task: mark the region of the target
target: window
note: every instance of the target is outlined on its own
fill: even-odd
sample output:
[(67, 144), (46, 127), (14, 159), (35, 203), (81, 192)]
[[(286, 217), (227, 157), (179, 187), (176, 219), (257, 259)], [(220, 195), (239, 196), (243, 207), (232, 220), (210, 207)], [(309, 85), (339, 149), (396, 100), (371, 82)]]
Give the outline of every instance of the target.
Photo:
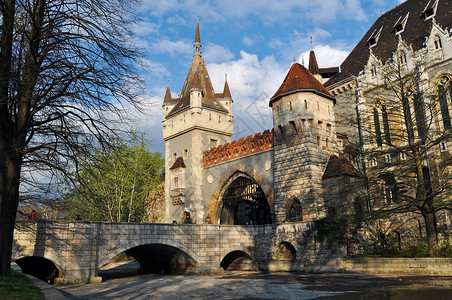
[(403, 52), (399, 52), (398, 58), (399, 62), (401, 65), (406, 64), (406, 54)]
[(174, 162), (177, 158), (177, 152), (175, 152), (172, 154), (172, 158)]
[(370, 161), (370, 166), (372, 167), (376, 167), (378, 164), (378, 162), (376, 158), (372, 158)]
[(425, 120), (424, 105), (422, 97), (419, 94), (415, 93), (414, 95), (413, 102), (414, 106), (417, 129), (419, 137), (424, 137), (425, 135)]
[(444, 142), (440, 142), (439, 146), (440, 148), (440, 152), (447, 152), (447, 146), (446, 142), (442, 141)]
[(383, 181), (383, 194), (386, 205), (387, 204), (393, 203), (397, 201), (398, 197), (398, 190), (397, 183), (395, 179), (393, 174), (385, 174), (380, 177)]
[(385, 162), (387, 163), (391, 163), (392, 159), (390, 154), (385, 154)]
[(392, 32), (397, 35), (398, 34), (404, 31), (405, 26), (409, 15), (409, 12), (403, 19), (401, 15), (394, 25), (393, 30)]
[(374, 47), (377, 43), (380, 36), (380, 34), (383, 28), (383, 25), (379, 30), (375, 29), (367, 41), (367, 46), (370, 48)]
[(317, 136), (317, 145), (320, 146), (320, 138), (321, 137)]
[(406, 161), (406, 156), (405, 152), (400, 152), (400, 160), (404, 161), (405, 159)]
[(179, 178), (176, 174), (173, 178), (173, 189), (175, 189), (179, 188)]
[[(444, 128), (448, 129), (451, 128), (451, 120), (450, 115), (447, 98), (446, 89), (441, 84), (438, 89), (438, 95), (440, 104), (440, 108), (442, 117), (443, 123)], [(452, 88), (451, 90), (451, 98), (452, 96)]]
[(382, 146), (382, 141), (380, 124), (378, 111), (375, 107), (373, 110), (374, 125), (375, 129), (375, 134), (377, 146)]
[(217, 147), (218, 140), (216, 139), (210, 139), (210, 149), (212, 149), (216, 147)]
[(304, 100), (304, 105), (306, 110), (308, 107), (308, 105), (307, 100)]
[(376, 66), (372, 64), (371, 67), (371, 76), (374, 77), (377, 75), (377, 71)]
[(391, 140), (389, 123), (387, 110), (385, 106), (383, 106), (382, 109), (383, 125), (385, 137), (385, 142), (389, 145), (391, 144)]
[(292, 111), (292, 102), (289, 102), (289, 110)]
[(427, 5), (424, 10), (422, 16), (423, 14), (424, 19), (426, 20), (435, 16), (438, 2), (438, 0), (431, 0)]
[(434, 48), (436, 49), (440, 49), (442, 48), (442, 44), (441, 39), (439, 36), (435, 36), (434, 39)]
[(302, 221), (303, 220), (302, 211), (302, 205), (300, 200), (296, 198), (294, 198), (288, 208), (287, 215), (287, 221), (292, 222), (298, 221)]
[(188, 149), (184, 149), (184, 153), (183, 151), (184, 155), (184, 158), (188, 158)]

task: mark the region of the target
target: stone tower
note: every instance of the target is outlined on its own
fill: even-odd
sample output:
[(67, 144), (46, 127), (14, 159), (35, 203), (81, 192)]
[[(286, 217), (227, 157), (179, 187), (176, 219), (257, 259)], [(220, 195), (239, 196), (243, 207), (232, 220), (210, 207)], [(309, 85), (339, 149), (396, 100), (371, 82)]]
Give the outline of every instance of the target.
[(204, 199), (202, 199), (203, 165), (203, 152), (222, 144), (228, 143), (233, 133), (232, 97), (226, 81), (223, 93), (215, 94), (202, 54), (202, 47), (199, 28), (199, 23), (197, 23), (193, 59), (181, 92), (177, 98), (172, 98), (169, 87), (167, 89), (163, 104), (163, 138), (165, 142), (165, 195), (167, 211), (166, 216), (167, 223), (175, 220), (181, 223), (184, 211), (188, 211), (195, 222), (200, 223), (204, 220)]
[[(334, 97), (326, 90), (321, 82), (310, 71), (300, 64), (294, 62), (280, 87), (270, 100), (270, 106), (273, 112), (274, 133), (275, 137), (274, 156), (274, 167), (275, 221), (279, 222), (317, 219), (325, 215), (322, 197), (322, 175), (330, 155), (336, 153), (335, 120), (333, 111)], [(310, 64), (314, 73), (318, 70), (315, 54), (311, 53)]]

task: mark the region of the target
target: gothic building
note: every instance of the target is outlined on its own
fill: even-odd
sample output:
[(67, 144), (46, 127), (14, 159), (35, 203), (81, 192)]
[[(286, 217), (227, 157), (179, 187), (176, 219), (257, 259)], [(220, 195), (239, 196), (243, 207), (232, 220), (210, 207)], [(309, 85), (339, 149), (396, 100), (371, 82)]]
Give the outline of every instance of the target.
[[(323, 85), (315, 55), (312, 50), (309, 70), (297, 63), (293, 64), (280, 87), (271, 98), (269, 104), (273, 112), (274, 130), (269, 130), (235, 141), (230, 141), (233, 131), (233, 102), (227, 81), (222, 93), (215, 93), (202, 57), (199, 27), (198, 22), (195, 37), (193, 60), (181, 92), (176, 99), (172, 98), (168, 87), (163, 104), (163, 134), (165, 142), (165, 194), (167, 207), (166, 220), (182, 222), (185, 211), (190, 212), (195, 223), (202, 223), (206, 220), (216, 224), (264, 224), (317, 219), (325, 216), (325, 204), (323, 198), (323, 180), (344, 176), (357, 176), (358, 172), (342, 158), (335, 156), (337, 152), (334, 107), (335, 99)], [(325, 174), (328, 162), (339, 166), (348, 164), (349, 168), (338, 168), (339, 172)]]
[[(408, 0), (380, 16), (340, 66), (337, 72), (324, 85), (336, 98), (335, 113), (337, 117), (337, 130), (347, 135), (351, 142), (359, 146), (356, 165), (369, 177), (369, 208), (408, 211), (416, 210), (407, 203), (424, 203), (418, 207), (418, 212), (430, 209), (439, 233), (446, 233), (451, 230), (450, 219), (452, 161), (450, 153), (452, 146), (451, 117), (452, 111), (452, 19), (450, 15), (452, 8), (452, 1), (444, 0)], [(399, 239), (402, 231), (413, 229), (414, 235), (421, 237), (426, 234), (423, 230), (425, 219), (412, 215), (413, 222), (409, 225), (406, 214), (402, 222), (387, 222), (385, 232), (396, 231)], [(419, 197), (419, 189), (425, 189), (430, 198), (425, 201), (410, 201)], [(417, 171), (412, 171), (415, 164), (419, 165)], [(356, 122), (354, 126), (348, 121), (352, 119)]]

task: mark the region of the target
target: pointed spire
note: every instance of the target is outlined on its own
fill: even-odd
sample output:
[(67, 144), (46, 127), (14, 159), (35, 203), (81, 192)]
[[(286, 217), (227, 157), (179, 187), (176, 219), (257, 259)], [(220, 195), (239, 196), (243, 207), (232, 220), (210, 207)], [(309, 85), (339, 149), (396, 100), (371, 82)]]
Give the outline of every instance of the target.
[(197, 22), (195, 38), (194, 47), (194, 56), (202, 56), (201, 53), (201, 46), (202, 48), (200, 36), (199, 23), (199, 16), (198, 14), (198, 18)]
[(319, 69), (315, 54), (314, 50), (311, 49), (310, 51), (309, 64), (309, 71), (314, 75), (319, 74)]
[(164, 99), (164, 104), (167, 103), (171, 103), (173, 102), (171, 94), (169, 85), (169, 81), (168, 80), (168, 85), (166, 91)]
[(223, 92), (223, 97), (226, 98), (232, 98), (228, 84), (227, 80), (227, 76), (226, 74), (225, 81)]

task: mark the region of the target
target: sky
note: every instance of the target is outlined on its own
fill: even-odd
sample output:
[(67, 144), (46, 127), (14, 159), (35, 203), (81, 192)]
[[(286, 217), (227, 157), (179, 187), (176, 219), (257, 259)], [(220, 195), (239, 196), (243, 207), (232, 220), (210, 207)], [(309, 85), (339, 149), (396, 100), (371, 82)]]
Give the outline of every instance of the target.
[(133, 29), (137, 36), (137, 43), (144, 50), (145, 56), (142, 61), (149, 67), (142, 75), (147, 87), (143, 97), (147, 105), (144, 113), (133, 112), (135, 128), (145, 132), (145, 138), (151, 141), (151, 151), (164, 153), (164, 143), (162, 137), (162, 103), (168, 83), (174, 99), (180, 92), (192, 61), (196, 24), (199, 15), (199, 22), (203, 56), (216, 93), (222, 93), (226, 75), (234, 103), (234, 133), (232, 140), (272, 128), (271, 111), (268, 104), (270, 98), (280, 86), (294, 60), (307, 66), (312, 36), (312, 47), (316, 54), (319, 67), (327, 67), (338, 66), (346, 57), (379, 16), (402, 2), (398, 0), (330, 0), (196, 0), (142, 0), (142, 5), (139, 9), (141, 20)]

